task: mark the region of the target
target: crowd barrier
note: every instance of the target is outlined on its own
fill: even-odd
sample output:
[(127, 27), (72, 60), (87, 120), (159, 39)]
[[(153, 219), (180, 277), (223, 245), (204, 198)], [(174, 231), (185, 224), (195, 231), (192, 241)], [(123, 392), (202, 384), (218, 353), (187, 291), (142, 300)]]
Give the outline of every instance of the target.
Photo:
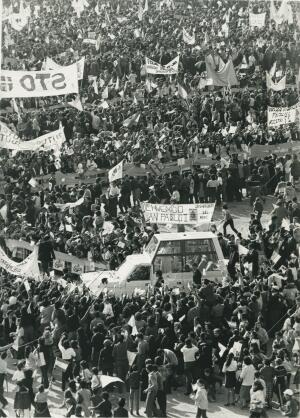
[[(109, 267), (106, 264), (93, 262), (86, 259), (82, 259), (68, 254), (57, 251), (55, 251), (55, 259), (53, 262), (53, 269), (62, 272), (65, 268), (70, 272), (79, 275), (88, 272), (105, 270)], [(26, 241), (10, 239), (5, 239), (6, 245), (12, 253), (13, 257), (21, 261), (28, 257), (34, 249), (34, 245), (32, 245)]]

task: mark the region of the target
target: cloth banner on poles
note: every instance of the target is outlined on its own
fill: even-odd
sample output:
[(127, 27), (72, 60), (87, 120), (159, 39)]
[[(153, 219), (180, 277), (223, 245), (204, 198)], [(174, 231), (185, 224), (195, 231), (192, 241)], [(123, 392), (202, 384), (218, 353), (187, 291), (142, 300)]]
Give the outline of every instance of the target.
[(146, 203), (142, 202), (141, 206), (146, 222), (152, 223), (171, 224), (197, 224), (201, 223), (210, 222), (212, 218), (214, 210), (215, 204), (213, 203), (185, 204), (177, 204), (171, 205)]
[(76, 65), (77, 71), (77, 76), (78, 80), (82, 80), (83, 79), (84, 69), (85, 59), (84, 57), (75, 63), (71, 65), (65, 66), (60, 65), (56, 63), (50, 58), (47, 57), (44, 66), (44, 70), (54, 70), (58, 69), (71, 67), (72, 65)]
[(175, 58), (167, 64), (166, 65), (162, 65), (146, 57), (146, 59), (145, 70), (147, 74), (154, 74), (169, 75), (173, 75), (178, 73), (179, 57), (178, 55), (176, 58)]
[(297, 116), (297, 112), (299, 112), (300, 108), (300, 104), (298, 103), (299, 104), (289, 107), (272, 107), (268, 106), (268, 127), (270, 128), (288, 124), (296, 122)]
[(78, 93), (77, 65), (73, 63), (73, 65), (54, 70), (44, 71), (16, 71), (2, 70), (1, 75), (0, 94), (1, 98), (32, 97), (45, 97)]
[(46, 151), (54, 149), (59, 149), (62, 145), (65, 140), (65, 137), (63, 129), (59, 129), (32, 140), (28, 141), (22, 141), (11, 131), (2, 123), (0, 123), (0, 147), (16, 151), (37, 151), (41, 150)]
[(20, 263), (14, 261), (9, 258), (0, 246), (0, 267), (12, 274), (17, 276), (35, 278), (33, 279), (39, 280), (40, 274), (37, 255), (38, 255), (38, 248), (36, 247), (32, 253)]

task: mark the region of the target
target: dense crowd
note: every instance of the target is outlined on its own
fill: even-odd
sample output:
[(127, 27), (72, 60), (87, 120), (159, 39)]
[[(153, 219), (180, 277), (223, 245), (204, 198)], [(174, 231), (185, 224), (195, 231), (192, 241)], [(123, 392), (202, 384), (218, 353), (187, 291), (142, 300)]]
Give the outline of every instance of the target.
[[(292, 3), (293, 20), (277, 25), (269, 19), (269, 4), (265, 2), (206, 1), (177, 2), (173, 0), (137, 2), (128, 1), (88, 2), (78, 16), (71, 1), (26, 1), (14, 4), (3, 0), (4, 15), (30, 8), (30, 18), (21, 32), (16, 31), (3, 19), (2, 69), (40, 70), (48, 56), (62, 66), (86, 57), (79, 97), (1, 100), (1, 120), (23, 140), (29, 140), (63, 127), (66, 139), (60, 151), (16, 152), (0, 149), (2, 175), (0, 202), (1, 245), (11, 258), (14, 254), (5, 246), (5, 239), (10, 238), (38, 245), (43, 281), (23, 280), (1, 270), (0, 349), (0, 416), (6, 416), (5, 382), (10, 366), (8, 356), (12, 354), (17, 364), (11, 380), (15, 386), (14, 407), (17, 417), (32, 409), (36, 417), (51, 416), (51, 388), (59, 370), (63, 395), (61, 409), (64, 416), (126, 417), (129, 413), (139, 415), (144, 401), (146, 417), (167, 416), (167, 398), (171, 392), (185, 385), (185, 395), (194, 400), (197, 418), (205, 418), (210, 403), (220, 402), (219, 392), (224, 385), (226, 392), (225, 408), (248, 409), (251, 418), (265, 417), (268, 408), (280, 409), (285, 416), (296, 417), (300, 409), (297, 397), (300, 381), (300, 307), (299, 246), (300, 203), (297, 198), (297, 184), (300, 178), (300, 160), (292, 145), (299, 140), (299, 125), (293, 123), (273, 129), (267, 128), (267, 106), (293, 106), (298, 102), (299, 40), (299, 5)], [(130, 254), (141, 253), (153, 235), (160, 232), (160, 226), (145, 224), (139, 206), (146, 201), (152, 203), (183, 203), (214, 202), (223, 208), (223, 233), (212, 223), (211, 230), (217, 234), (227, 265), (227, 274), (220, 284), (207, 280), (197, 265), (193, 266), (193, 284), (188, 287), (170, 289), (162, 273), (157, 271), (157, 282), (144, 293), (118, 296), (113, 292), (91, 293), (76, 276), (65, 269), (60, 278), (50, 273), (55, 250), (97, 262), (105, 262), (110, 270), (116, 269)], [(206, 59), (218, 71), (231, 58), (241, 86), (213, 87), (205, 85)], [(97, 177), (92, 185), (84, 179), (85, 172), (111, 168), (121, 161), (135, 167), (147, 166), (144, 176), (125, 174), (123, 178), (109, 184), (106, 177)], [(229, 204), (250, 198), (248, 235), (242, 234), (235, 227)], [(178, 76), (155, 76), (145, 74), (145, 57), (164, 65), (180, 54)], [(255, 145), (287, 144), (292, 151), (285, 154), (253, 157), (250, 149)], [(274, 68), (276, 81), (286, 74), (287, 88), (277, 92), (266, 89), (265, 72)], [(255, 13), (266, 11), (266, 26), (250, 30), (248, 24), (249, 8)], [(262, 219), (267, 194), (276, 198), (267, 225)], [(181, 160), (193, 161), (187, 169), (175, 167), (173, 171), (164, 173), (165, 164)], [(56, 173), (77, 175), (78, 183), (72, 186), (57, 180)], [(195, 46), (186, 45), (182, 39), (182, 28), (195, 35)], [(71, 108), (66, 102), (80, 98), (84, 111)], [(51, 178), (37, 187), (32, 180), (50, 174)], [(188, 92), (187, 101), (178, 95), (178, 82)], [(104, 375), (120, 378), (109, 384), (104, 383)], [(208, 165), (195, 162), (205, 157), (211, 161)], [(139, 115), (133, 123), (123, 123), (134, 115)], [(149, 169), (152, 163), (158, 167), (158, 175)], [(65, 204), (78, 202), (83, 197), (82, 203), (70, 208)], [(97, 40), (96, 46), (85, 39)]]

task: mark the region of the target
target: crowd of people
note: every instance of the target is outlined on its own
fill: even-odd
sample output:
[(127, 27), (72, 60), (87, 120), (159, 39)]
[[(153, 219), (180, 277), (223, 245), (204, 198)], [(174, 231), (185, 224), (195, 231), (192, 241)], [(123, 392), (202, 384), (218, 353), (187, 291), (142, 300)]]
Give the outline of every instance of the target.
[[(270, 19), (270, 2), (257, 1), (209, 0), (181, 2), (171, 0), (136, 2), (111, 0), (107, 2), (88, 0), (79, 14), (71, 0), (10, 2), (3, 0), (3, 16), (29, 9), (27, 25), (20, 31), (13, 29), (6, 18), (2, 23), (2, 69), (41, 70), (47, 57), (63, 66), (85, 57), (85, 65), (78, 96), (1, 100), (0, 119), (25, 142), (63, 127), (66, 140), (60, 150), (31, 152), (0, 150), (1, 165), (0, 208), (1, 246), (12, 259), (15, 254), (4, 244), (7, 237), (39, 246), (42, 282), (16, 277), (1, 269), (0, 347), (0, 416), (7, 416), (6, 378), (15, 385), (13, 408), (17, 417), (32, 409), (35, 417), (49, 417), (53, 406), (49, 401), (55, 380), (61, 381), (61, 414), (65, 416), (123, 417), (142, 414), (141, 406), (144, 401), (146, 417), (168, 416), (168, 396), (185, 388), (186, 402), (194, 402), (196, 418), (206, 418), (210, 403), (223, 403), (226, 390), (224, 406), (242, 414), (246, 408), (252, 418), (266, 417), (268, 409), (280, 410), (285, 416), (296, 417), (300, 409), (297, 398), (300, 382), (300, 300), (299, 245), (300, 204), (297, 198), (297, 185), (300, 178), (300, 158), (292, 147), (300, 139), (298, 121), (270, 129), (267, 124), (267, 106), (288, 107), (298, 104), (299, 73), (299, 2), (290, 2), (293, 18), (278, 25)], [(115, 270), (130, 254), (141, 253), (154, 234), (160, 233), (160, 225), (144, 223), (140, 202), (172, 204), (215, 203), (223, 208), (223, 234), (213, 222), (210, 227), (217, 236), (227, 262), (227, 274), (220, 283), (207, 280), (197, 266), (193, 266), (193, 285), (172, 290), (162, 272), (157, 271), (157, 282), (144, 293), (118, 296), (113, 292), (92, 293), (66, 267), (60, 276), (50, 274), (55, 250), (95, 262), (106, 263), (108, 270)], [(218, 71), (231, 58), (240, 86), (213, 87), (205, 85), (206, 60)], [(146, 57), (164, 65), (179, 55), (179, 67), (177, 76), (148, 75), (144, 67)], [(231, 202), (249, 201), (248, 234), (239, 232), (233, 222)], [(85, 172), (106, 172), (122, 160), (125, 172), (120, 180), (109, 183), (106, 176), (96, 175), (94, 183), (85, 181)], [(276, 145), (290, 149), (285, 153), (255, 156), (250, 151), (254, 145)], [(267, 90), (265, 72), (274, 69), (275, 82), (286, 75), (287, 87), (280, 91)], [(249, 28), (249, 11), (256, 13), (266, 12), (266, 25), (261, 28)], [(267, 224), (263, 219), (267, 194), (276, 197)], [(182, 38), (183, 28), (195, 36), (195, 45), (187, 45)], [(75, 175), (79, 182), (70, 186), (56, 176)], [(125, 173), (128, 166), (146, 169), (144, 175)], [(73, 100), (81, 101), (83, 112), (68, 105)], [(178, 83), (186, 90), (188, 96), (185, 101), (178, 92)], [(15, 359), (16, 369), (10, 377), (10, 354)], [(188, 168), (178, 164), (182, 160), (190, 162)], [(117, 377), (110, 384), (104, 376)], [(166, 171), (172, 162), (179, 165)]]

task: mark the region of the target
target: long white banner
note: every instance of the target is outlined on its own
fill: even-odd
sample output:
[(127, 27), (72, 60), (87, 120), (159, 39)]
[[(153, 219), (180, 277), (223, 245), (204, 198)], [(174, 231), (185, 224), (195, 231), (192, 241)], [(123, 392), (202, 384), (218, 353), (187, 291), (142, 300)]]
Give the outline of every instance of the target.
[(43, 66), (43, 70), (53, 70), (67, 68), (71, 67), (72, 65), (76, 65), (77, 71), (77, 76), (78, 80), (82, 80), (83, 79), (84, 69), (85, 58), (84, 57), (80, 59), (80, 60), (73, 64), (68, 66), (62, 66), (58, 64), (50, 58), (47, 57), (45, 62)]
[(2, 70), (1, 74), (0, 93), (1, 98), (34, 97), (41, 97), (63, 95), (74, 93), (78, 93), (77, 65), (73, 63), (73, 65), (54, 70), (44, 71), (16, 71)]
[(299, 104), (289, 107), (268, 107), (268, 127), (275, 127), (295, 122), (297, 117), (297, 112), (299, 112), (300, 108), (300, 104), (298, 103)]
[(9, 258), (0, 246), (0, 267), (7, 271), (11, 274), (18, 276), (35, 278), (37, 280), (39, 279), (40, 275), (37, 256), (38, 250), (36, 246), (34, 250), (26, 259), (25, 258), (22, 262), (18, 263), (14, 261)]
[(150, 223), (173, 224), (198, 224), (212, 221), (211, 220), (213, 215), (215, 204), (213, 203), (185, 204), (178, 204), (170, 205), (160, 204), (142, 203), (141, 206), (144, 215), (145, 221)]
[(12, 150), (19, 151), (35, 151), (39, 150), (46, 151), (54, 149), (59, 149), (62, 145), (65, 140), (65, 137), (63, 129), (59, 129), (32, 140), (28, 141), (21, 141), (16, 134), (15, 134), (4, 124), (0, 122), (0, 147)]
[(178, 56), (164, 66), (146, 57), (146, 60), (145, 69), (148, 74), (156, 74), (169, 75), (173, 75), (178, 73), (179, 57), (180, 56)]

